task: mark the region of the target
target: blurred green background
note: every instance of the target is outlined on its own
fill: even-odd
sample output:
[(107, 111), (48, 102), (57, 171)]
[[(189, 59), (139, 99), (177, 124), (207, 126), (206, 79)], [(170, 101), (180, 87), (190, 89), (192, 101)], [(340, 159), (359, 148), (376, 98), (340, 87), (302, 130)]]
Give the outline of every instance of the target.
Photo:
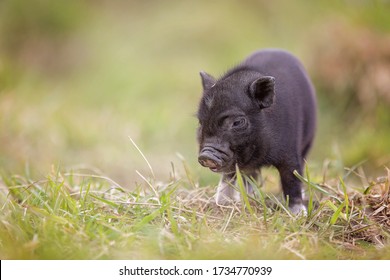
[(148, 168), (128, 137), (133, 139), (149, 160), (158, 179), (163, 181), (170, 177), (172, 163), (180, 173), (182, 156), (200, 183), (217, 183), (216, 176), (198, 166), (195, 133), (197, 121), (194, 116), (201, 93), (199, 71), (204, 70), (217, 76), (257, 49), (273, 47), (289, 50), (302, 60), (314, 81), (319, 101), (319, 121), (317, 138), (309, 160), (310, 166), (320, 172), (324, 162), (334, 162), (340, 168), (362, 163), (368, 174), (383, 173), (383, 167), (390, 163), (390, 1), (347, 0), (343, 1), (265, 1), (261, 0), (237, 1), (135, 1), (0, 0), (0, 170), (11, 174), (28, 173), (39, 175), (47, 174), (52, 165), (65, 169), (97, 169), (125, 186), (131, 186), (138, 180), (135, 170), (147, 175)]

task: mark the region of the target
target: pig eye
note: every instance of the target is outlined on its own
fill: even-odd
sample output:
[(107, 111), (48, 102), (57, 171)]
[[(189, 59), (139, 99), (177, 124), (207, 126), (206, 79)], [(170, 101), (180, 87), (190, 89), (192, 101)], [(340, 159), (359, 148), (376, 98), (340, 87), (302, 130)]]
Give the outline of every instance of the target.
[(242, 117), (240, 117), (233, 121), (232, 126), (232, 128), (242, 128), (246, 126), (247, 122), (246, 118)]

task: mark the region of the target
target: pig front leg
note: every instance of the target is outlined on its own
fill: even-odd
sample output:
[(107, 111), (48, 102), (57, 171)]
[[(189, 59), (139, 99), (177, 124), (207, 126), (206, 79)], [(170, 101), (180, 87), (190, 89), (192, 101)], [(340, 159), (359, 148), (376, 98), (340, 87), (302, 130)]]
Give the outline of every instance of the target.
[(217, 189), (216, 198), (216, 204), (219, 205), (227, 205), (239, 202), (240, 200), (240, 193), (233, 188), (234, 184), (235, 186), (236, 178), (235, 173), (231, 173), (233, 174), (223, 174), (220, 181)]
[[(216, 205), (227, 205), (240, 202), (241, 200), (240, 192), (236, 190), (240, 188), (236, 184), (236, 173), (231, 173), (229, 174), (223, 174), (220, 181), (217, 189), (216, 198)], [(253, 190), (252, 186), (249, 181), (243, 178), (245, 186), (246, 191), (249, 195), (253, 195)], [(249, 177), (257, 178), (257, 173), (253, 172)], [(235, 188), (232, 186), (236, 186)]]

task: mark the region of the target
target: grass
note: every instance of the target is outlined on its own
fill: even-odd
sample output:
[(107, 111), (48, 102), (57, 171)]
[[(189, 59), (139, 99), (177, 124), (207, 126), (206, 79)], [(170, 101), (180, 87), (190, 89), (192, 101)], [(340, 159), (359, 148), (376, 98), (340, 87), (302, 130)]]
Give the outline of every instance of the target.
[[(224, 207), (216, 206), (213, 199), (215, 186), (198, 187), (193, 185), (187, 176), (181, 178), (173, 171), (169, 183), (158, 183), (152, 178), (143, 177), (145, 182), (136, 186), (133, 190), (126, 189), (107, 177), (75, 170), (71, 172), (62, 172), (54, 168), (45, 179), (33, 180), (25, 176), (2, 176), (0, 183), (1, 192), (0, 237), (0, 259), (7, 259), (386, 259), (390, 258), (389, 234), (390, 228), (388, 205), (390, 201), (389, 190), (390, 174), (388, 170), (386, 176), (379, 178), (360, 191), (345, 184), (342, 178), (319, 183), (308, 175), (299, 177), (307, 187), (309, 211), (307, 217), (291, 215), (278, 196), (255, 187), (257, 194), (254, 198), (244, 195), (241, 204)], [(243, 181), (240, 174), (237, 187), (243, 190)]]

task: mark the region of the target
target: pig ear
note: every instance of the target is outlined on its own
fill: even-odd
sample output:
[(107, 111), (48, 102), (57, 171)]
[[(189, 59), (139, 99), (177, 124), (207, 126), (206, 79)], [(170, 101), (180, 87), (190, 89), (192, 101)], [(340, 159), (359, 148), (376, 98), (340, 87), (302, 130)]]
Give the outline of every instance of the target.
[(216, 82), (215, 78), (203, 71), (201, 71), (200, 74), (202, 81), (203, 89), (206, 90), (211, 88)]
[(274, 88), (275, 90), (275, 78), (270, 76), (264, 76), (256, 80), (251, 84), (249, 89), (251, 97), (255, 99), (261, 108), (265, 108), (270, 107), (273, 103), (273, 102), (275, 94)]

